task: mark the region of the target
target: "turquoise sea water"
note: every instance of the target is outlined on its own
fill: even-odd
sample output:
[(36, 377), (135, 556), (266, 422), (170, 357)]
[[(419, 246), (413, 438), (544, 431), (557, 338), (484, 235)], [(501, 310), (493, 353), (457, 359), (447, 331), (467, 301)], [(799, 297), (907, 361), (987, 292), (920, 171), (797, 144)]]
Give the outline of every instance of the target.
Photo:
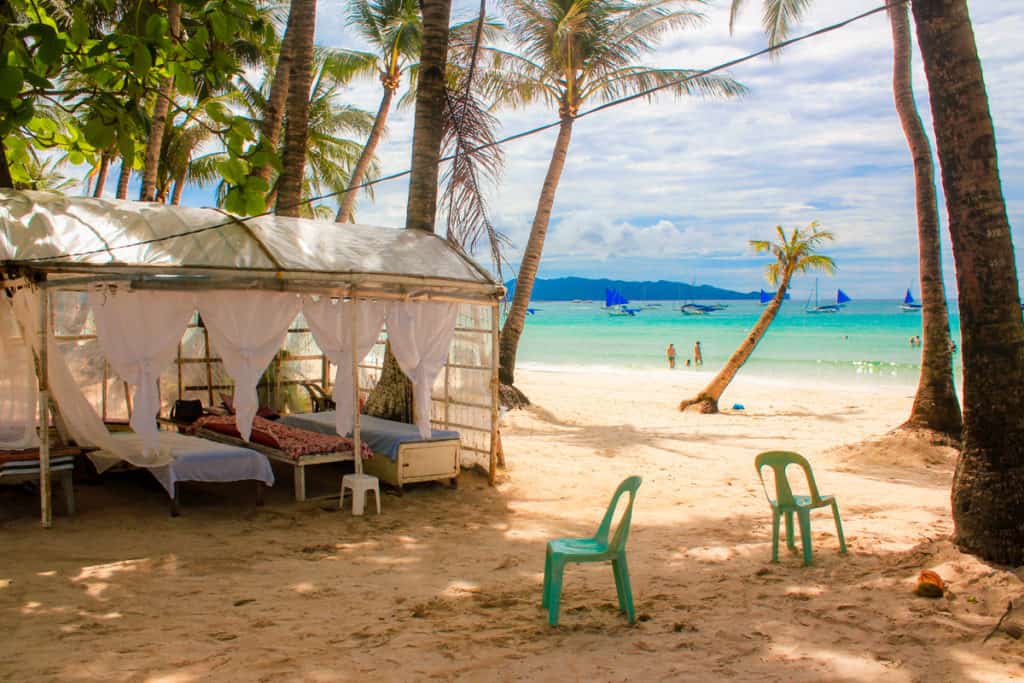
[[(677, 349), (677, 371), (686, 371), (685, 359), (692, 356), (695, 341), (701, 341), (705, 372), (719, 370), (760, 316), (763, 307), (756, 301), (727, 301), (728, 308), (705, 316), (684, 316), (679, 310), (680, 302), (648, 302), (661, 307), (646, 308), (634, 317), (610, 317), (601, 303), (535, 302), (536, 314), (528, 316), (516, 364), (522, 368), (591, 367), (626, 369), (667, 368), (665, 350), (670, 341)], [(921, 334), (921, 313), (901, 313), (898, 301), (853, 301), (837, 314), (806, 314), (803, 302), (785, 301), (780, 313), (741, 372), (754, 376), (799, 379), (813, 378), (843, 384), (863, 384), (916, 385), (920, 366), (920, 347), (910, 347), (909, 338)], [(954, 303), (950, 308), (953, 339), (959, 348), (959, 324)], [(955, 355), (956, 375), (959, 380), (959, 354)], [(645, 302), (633, 302), (630, 306), (645, 306)]]

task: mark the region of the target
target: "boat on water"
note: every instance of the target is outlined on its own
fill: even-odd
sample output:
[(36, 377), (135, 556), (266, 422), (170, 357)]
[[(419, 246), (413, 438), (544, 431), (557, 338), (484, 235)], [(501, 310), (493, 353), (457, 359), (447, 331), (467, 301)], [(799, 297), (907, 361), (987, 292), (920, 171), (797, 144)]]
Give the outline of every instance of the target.
[(641, 309), (636, 308), (631, 308), (628, 306), (629, 302), (617, 289), (607, 287), (606, 291), (605, 308), (610, 316), (634, 317)]
[(922, 304), (915, 301), (910, 289), (908, 287), (903, 301), (899, 309), (904, 312), (920, 312), (922, 309)]
[(723, 309), (718, 306), (720, 305), (710, 304), (687, 303), (682, 305), (680, 308), (681, 313), (685, 315), (708, 315), (714, 312)]
[(852, 300), (847, 294), (840, 289), (837, 289), (836, 302), (822, 304), (819, 300), (818, 282), (816, 279), (814, 295), (814, 304), (812, 307), (809, 299), (805, 307), (805, 312), (810, 314), (831, 313), (838, 313), (844, 305)]

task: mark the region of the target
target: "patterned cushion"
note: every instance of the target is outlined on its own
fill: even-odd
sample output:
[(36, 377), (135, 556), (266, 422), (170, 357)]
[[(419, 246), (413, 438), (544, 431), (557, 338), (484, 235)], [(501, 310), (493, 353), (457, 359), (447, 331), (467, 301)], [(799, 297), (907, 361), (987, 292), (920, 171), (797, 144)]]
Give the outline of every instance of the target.
[[(353, 451), (353, 440), (335, 435), (328, 435), (297, 428), (257, 417), (253, 421), (250, 441), (279, 450), (294, 459), (307, 455), (329, 453), (341, 451)], [(241, 438), (233, 415), (223, 416), (209, 415), (201, 418), (191, 425), (190, 432), (203, 428), (230, 436)], [(372, 452), (366, 443), (361, 443), (363, 459), (372, 458)]]

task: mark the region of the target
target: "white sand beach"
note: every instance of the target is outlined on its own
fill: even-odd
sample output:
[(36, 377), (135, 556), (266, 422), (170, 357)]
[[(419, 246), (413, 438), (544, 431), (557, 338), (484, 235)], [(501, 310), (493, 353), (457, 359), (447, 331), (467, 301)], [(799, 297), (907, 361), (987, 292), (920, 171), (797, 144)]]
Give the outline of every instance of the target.
[[(536, 406), (504, 416), (503, 439), (508, 466), (493, 489), (480, 474), (464, 473), (457, 491), (435, 484), (413, 486), (402, 496), (384, 495), (384, 514), (356, 517), (324, 500), (292, 503), (290, 472), (282, 469), (264, 507), (256, 508), (250, 485), (186, 486), (181, 518), (169, 518), (166, 495), (143, 472), (78, 483), (79, 515), (56, 518), (53, 530), (39, 528), (36, 501), (26, 491), (0, 490), (0, 681), (405, 681), (432, 680), (501, 681), (999, 681), (1024, 680), (1024, 641), (991, 632), (1012, 598), (1024, 605), (1024, 571), (995, 567), (959, 552), (948, 539), (953, 527), (949, 505), (955, 451), (886, 435), (908, 415), (913, 389), (856, 389), (738, 378), (721, 404), (745, 408), (718, 415), (679, 414), (675, 405), (698, 389), (706, 375), (665, 371), (608, 373), (521, 371), (519, 382)], [(552, 537), (592, 534), (617, 483), (630, 473), (643, 476), (627, 548), (638, 620), (632, 627), (617, 612), (611, 568), (606, 564), (572, 565), (566, 571), (560, 626), (549, 627), (540, 604), (545, 542)], [(834, 525), (826, 509), (814, 514), (814, 566), (803, 568), (799, 554), (781, 550), (781, 563), (770, 564), (771, 517), (752, 464), (756, 453), (771, 449), (795, 450), (810, 458), (821, 491), (838, 496), (850, 554), (839, 556)], [(921, 569), (936, 570), (949, 585), (947, 597), (926, 600), (912, 593)], [(328, 465), (310, 472), (312, 495), (336, 491), (339, 471)]]

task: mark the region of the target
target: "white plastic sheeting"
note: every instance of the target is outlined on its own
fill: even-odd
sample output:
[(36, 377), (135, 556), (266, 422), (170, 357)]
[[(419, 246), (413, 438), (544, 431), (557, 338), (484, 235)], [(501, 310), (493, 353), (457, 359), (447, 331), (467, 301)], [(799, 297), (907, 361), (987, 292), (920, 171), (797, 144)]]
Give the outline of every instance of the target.
[(89, 291), (89, 299), (97, 330), (98, 342), (109, 364), (117, 374), (135, 388), (134, 409), (130, 422), (132, 430), (142, 437), (143, 451), (147, 453), (159, 449), (156, 418), (160, 410), (160, 400), (157, 384), (161, 371), (173, 361), (181, 338), (194, 310), (193, 295), (174, 292), (146, 292), (120, 291), (103, 288)]
[(290, 325), (298, 314), (302, 300), (295, 294), (252, 291), (212, 291), (197, 296), (198, 309), (206, 325), (213, 347), (219, 352), (228, 373), (235, 382), (234, 404), (237, 427), (244, 441), (249, 439), (253, 419), (258, 409), (257, 387), (260, 377), (283, 343)]
[(458, 305), (453, 303), (429, 302), (392, 302), (388, 304), (387, 321), (388, 336), (396, 359), (400, 367), (413, 384), (415, 422), (422, 438), (429, 438), (431, 433), (431, 392), (434, 381), (445, 364), (458, 313)]
[(23, 340), (9, 305), (5, 302), (0, 304), (0, 449), (15, 450), (36, 448), (39, 444), (36, 428), (37, 424), (38, 390), (30, 348)]
[(358, 324), (355, 336), (355, 362), (361, 361), (376, 343), (382, 327), (387, 309), (383, 302), (360, 301), (355, 304), (322, 297), (317, 300), (307, 297), (303, 300), (303, 313), (317, 344), (330, 361), (336, 365), (332, 396), (336, 404), (336, 432), (343, 437), (352, 431), (354, 422), (354, 389), (352, 385), (352, 369), (353, 358), (352, 339), (353, 315), (357, 318)]
[(113, 267), (123, 270), (136, 266), (269, 271), (276, 273), (328, 274), (350, 276), (399, 276), (450, 282), (455, 289), (494, 293), (499, 287), (482, 269), (439, 236), (421, 231), (267, 216), (241, 221), (216, 210), (175, 207), (160, 204), (63, 196), (53, 193), (0, 190), (0, 260), (25, 261), (75, 254), (69, 258), (31, 262), (32, 267), (40, 270), (73, 264), (85, 270)]

